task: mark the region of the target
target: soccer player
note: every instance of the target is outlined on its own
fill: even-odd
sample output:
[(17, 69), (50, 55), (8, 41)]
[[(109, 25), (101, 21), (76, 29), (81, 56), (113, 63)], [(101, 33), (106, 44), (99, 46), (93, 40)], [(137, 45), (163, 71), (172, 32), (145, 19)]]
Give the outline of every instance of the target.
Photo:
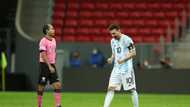
[(56, 54), (56, 42), (54, 37), (55, 33), (55, 31), (52, 25), (51, 24), (47, 24), (43, 26), (43, 33), (46, 35), (40, 40), (39, 47), (39, 60), (40, 72), (38, 84), (37, 89), (37, 99), (38, 107), (42, 107), (42, 98), (44, 90), (44, 88), (48, 81), (52, 86), (54, 89), (54, 95), (55, 103), (55, 107), (61, 107), (61, 84), (59, 80), (58, 81), (58, 76), (56, 70), (55, 64)]
[(107, 94), (105, 98), (104, 105), (103, 107), (110, 107), (111, 102), (114, 96), (114, 92), (120, 90), (122, 85), (125, 91), (130, 91), (132, 95), (133, 107), (138, 107), (138, 95), (136, 89), (135, 79), (133, 65), (132, 59), (136, 54), (135, 48), (134, 44), (132, 40), (129, 36), (122, 34), (120, 30), (120, 26), (116, 24), (111, 24), (108, 28), (109, 31), (112, 37), (113, 37), (111, 41), (112, 54), (110, 58), (108, 58), (107, 62), (111, 64), (114, 62), (114, 66), (110, 77), (108, 89)]

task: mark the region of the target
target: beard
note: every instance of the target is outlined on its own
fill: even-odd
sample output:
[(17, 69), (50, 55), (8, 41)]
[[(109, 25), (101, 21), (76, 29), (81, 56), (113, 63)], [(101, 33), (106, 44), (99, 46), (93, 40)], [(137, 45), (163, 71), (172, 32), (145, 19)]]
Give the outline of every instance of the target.
[(121, 38), (117, 36), (112, 37), (117, 40), (119, 40)]

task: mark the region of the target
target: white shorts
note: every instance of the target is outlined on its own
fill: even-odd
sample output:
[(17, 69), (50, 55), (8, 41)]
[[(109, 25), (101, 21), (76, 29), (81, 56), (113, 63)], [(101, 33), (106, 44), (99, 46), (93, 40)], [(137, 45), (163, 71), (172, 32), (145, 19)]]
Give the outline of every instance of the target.
[(123, 89), (126, 91), (133, 89), (136, 89), (136, 85), (135, 80), (134, 70), (130, 71), (125, 72), (127, 73), (122, 73), (118, 71), (120, 69), (116, 68), (113, 68), (110, 78), (109, 82), (109, 86), (107, 87), (116, 87), (116, 89), (114, 90), (119, 91), (121, 90), (121, 86), (123, 86)]

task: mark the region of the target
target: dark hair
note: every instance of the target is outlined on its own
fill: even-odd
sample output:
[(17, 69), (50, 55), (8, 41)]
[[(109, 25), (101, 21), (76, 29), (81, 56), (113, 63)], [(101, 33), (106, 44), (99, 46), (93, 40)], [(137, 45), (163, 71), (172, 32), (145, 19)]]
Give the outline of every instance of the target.
[(114, 29), (119, 30), (120, 28), (121, 27), (117, 24), (110, 24), (108, 28), (109, 31)]
[(49, 25), (47, 24), (46, 23), (43, 27), (43, 33), (46, 34), (47, 34), (47, 30), (49, 30)]

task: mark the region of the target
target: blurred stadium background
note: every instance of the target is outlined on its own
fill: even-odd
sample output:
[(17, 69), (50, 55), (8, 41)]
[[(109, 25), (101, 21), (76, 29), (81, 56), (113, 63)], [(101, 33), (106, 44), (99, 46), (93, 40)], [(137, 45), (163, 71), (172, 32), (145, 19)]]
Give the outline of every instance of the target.
[[(130, 35), (135, 42), (137, 51), (137, 56), (134, 60), (135, 71), (136, 75), (137, 88), (140, 95), (140, 107), (190, 107), (189, 98), (190, 100), (190, 65), (189, 67), (190, 59), (190, 43), (190, 0), (1, 0), (0, 7), (0, 40), (1, 64), (0, 88), (3, 92), (0, 92), (0, 107), (31, 107), (36, 105), (35, 98), (35, 88), (38, 76), (38, 40), (43, 36), (42, 31), (43, 24), (50, 23), (55, 27), (56, 33), (56, 38), (58, 42), (57, 47), (57, 62), (56, 64), (63, 87), (63, 106), (72, 107), (93, 107), (102, 106), (107, 85), (112, 66), (106, 64), (100, 67), (91, 65), (89, 59), (93, 49), (96, 48), (107, 58), (111, 54), (110, 43), (111, 36), (107, 30), (109, 23), (116, 23), (120, 24), (123, 33)], [(124, 96), (123, 94), (119, 94), (115, 99), (112, 107), (127, 106), (131, 106), (128, 96)], [(80, 64), (76, 66), (71, 66), (70, 58), (72, 53), (78, 51), (77, 58), (79, 56)], [(48, 92), (44, 99), (46, 107), (51, 106), (53, 102), (51, 94)], [(51, 87), (47, 86), (47, 91), (51, 91)], [(2, 75), (5, 70), (5, 78)], [(2, 57), (4, 52), (6, 57)], [(12, 102), (8, 101), (12, 98)], [(3, 84), (5, 80), (5, 85)]]

